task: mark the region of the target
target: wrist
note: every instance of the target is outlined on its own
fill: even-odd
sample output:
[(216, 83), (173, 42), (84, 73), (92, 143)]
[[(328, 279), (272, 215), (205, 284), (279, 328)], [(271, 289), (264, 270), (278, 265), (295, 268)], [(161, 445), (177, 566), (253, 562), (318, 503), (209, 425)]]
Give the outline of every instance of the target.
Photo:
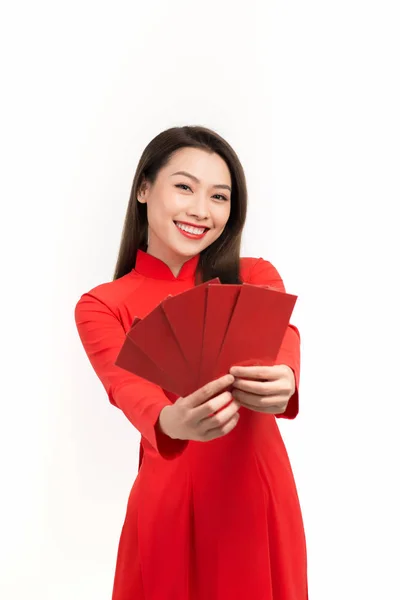
[(162, 408), (160, 412), (157, 424), (161, 432), (166, 435), (172, 439), (178, 439), (173, 434), (171, 423), (171, 417), (174, 412), (170, 410), (173, 409), (173, 405), (169, 405)]

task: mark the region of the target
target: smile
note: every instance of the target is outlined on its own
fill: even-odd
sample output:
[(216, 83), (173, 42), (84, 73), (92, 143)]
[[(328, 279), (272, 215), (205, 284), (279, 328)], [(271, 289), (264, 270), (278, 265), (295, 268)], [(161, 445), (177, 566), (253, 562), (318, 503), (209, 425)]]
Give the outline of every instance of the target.
[(187, 237), (190, 237), (194, 239), (200, 239), (205, 236), (209, 228), (203, 227), (198, 227), (189, 225), (179, 222), (174, 221), (175, 225), (179, 229), (181, 233)]

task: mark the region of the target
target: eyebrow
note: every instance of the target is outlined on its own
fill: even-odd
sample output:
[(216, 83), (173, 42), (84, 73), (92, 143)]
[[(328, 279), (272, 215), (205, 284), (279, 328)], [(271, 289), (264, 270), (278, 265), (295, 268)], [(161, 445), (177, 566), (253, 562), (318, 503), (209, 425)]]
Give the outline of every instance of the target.
[[(171, 177), (175, 175), (183, 175), (188, 177), (193, 180), (197, 183), (201, 183), (199, 179), (193, 175), (185, 171), (179, 171), (171, 175)], [(231, 191), (231, 187), (229, 185), (223, 184), (217, 184), (213, 186), (214, 188), (225, 189)]]

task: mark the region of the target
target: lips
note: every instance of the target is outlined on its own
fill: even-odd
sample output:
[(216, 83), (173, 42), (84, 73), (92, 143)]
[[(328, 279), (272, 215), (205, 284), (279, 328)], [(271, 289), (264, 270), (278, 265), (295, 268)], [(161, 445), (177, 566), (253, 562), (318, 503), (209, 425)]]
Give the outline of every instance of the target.
[[(206, 234), (209, 229), (208, 227), (201, 226), (192, 224), (190, 223), (178, 221), (174, 221), (175, 224), (179, 232), (186, 237), (193, 239), (202, 239)], [(187, 227), (191, 227), (197, 230), (203, 230), (202, 233), (197, 233), (184, 230), (183, 228), (178, 225), (183, 225)]]
[(173, 222), (177, 225), (179, 224), (184, 225), (188, 227), (192, 227), (196, 229), (202, 229), (206, 230), (206, 231), (210, 229), (209, 227), (192, 223), (180, 221), (175, 221)]

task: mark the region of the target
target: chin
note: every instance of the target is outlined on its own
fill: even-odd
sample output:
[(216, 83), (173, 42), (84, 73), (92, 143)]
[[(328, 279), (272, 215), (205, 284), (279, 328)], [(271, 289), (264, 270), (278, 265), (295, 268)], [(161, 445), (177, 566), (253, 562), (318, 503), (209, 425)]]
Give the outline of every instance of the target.
[(200, 250), (189, 250), (175, 249), (176, 254), (181, 256), (185, 258), (190, 258), (196, 255), (204, 249), (202, 248), (198, 249)]
[(170, 250), (174, 252), (177, 255), (187, 258), (189, 258), (196, 255), (204, 249), (204, 244), (194, 243), (189, 240), (188, 243), (182, 242), (184, 243), (174, 243), (169, 245)]

